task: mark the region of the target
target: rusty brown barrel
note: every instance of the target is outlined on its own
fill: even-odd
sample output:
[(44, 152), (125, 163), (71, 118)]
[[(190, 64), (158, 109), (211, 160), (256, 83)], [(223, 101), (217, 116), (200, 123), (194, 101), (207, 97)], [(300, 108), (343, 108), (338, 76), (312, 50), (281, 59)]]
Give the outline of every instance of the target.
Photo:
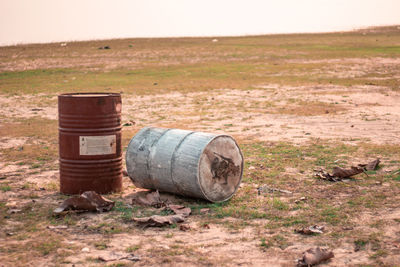
[(192, 197), (201, 198), (214, 202), (226, 201), (234, 195), (241, 181), (243, 169), (243, 157), (239, 147), (231, 136), (175, 129), (154, 128), (148, 127), (142, 129), (133, 137), (128, 146), (126, 156), (127, 173), (135, 185), (142, 188), (158, 190)]
[(102, 194), (121, 191), (122, 187), (122, 163), (121, 140), (121, 98), (120, 94), (112, 93), (73, 93), (71, 94), (63, 94), (58, 96), (59, 130), (60, 192), (67, 194), (79, 194), (85, 191), (95, 191)]

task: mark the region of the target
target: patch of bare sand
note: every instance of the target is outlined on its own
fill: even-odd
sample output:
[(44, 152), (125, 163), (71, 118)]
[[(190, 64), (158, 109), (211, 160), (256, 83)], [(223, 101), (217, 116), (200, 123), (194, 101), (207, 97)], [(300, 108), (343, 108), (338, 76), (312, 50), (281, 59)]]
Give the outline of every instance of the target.
[[(123, 106), (123, 120), (134, 120), (137, 128), (150, 125), (157, 126), (178, 127), (202, 131), (208, 131), (220, 133), (227, 132), (238, 138), (269, 141), (290, 141), (296, 143), (302, 143), (316, 138), (325, 139), (336, 139), (348, 142), (367, 141), (374, 143), (400, 143), (400, 130), (397, 126), (400, 121), (400, 109), (397, 104), (400, 100), (400, 94), (383, 87), (369, 86), (348, 87), (330, 86), (290, 87), (286, 86), (266, 85), (262, 89), (249, 91), (222, 89), (205, 92), (182, 94), (176, 93), (152, 96), (125, 96)], [(294, 114), (298, 108), (304, 108), (313, 103), (320, 103), (316, 115), (312, 116), (289, 114), (279, 110), (294, 108)], [(325, 103), (326, 109), (321, 109)]]
[(10, 96), (0, 96), (0, 116), (4, 117), (7, 119), (23, 118), (25, 119), (35, 117), (40, 117), (50, 119), (57, 119), (57, 111), (56, 96), (50, 97), (46, 95), (42, 94), (36, 95)]
[[(0, 137), (0, 149), (4, 149), (21, 147), (22, 146), (27, 142), (28, 138), (22, 137), (24, 138), (16, 138)], [(0, 126), (1, 128), (1, 124)]]
[[(123, 107), (122, 114), (123, 122), (131, 120), (136, 122), (135, 128), (139, 129), (145, 126), (157, 126), (181, 128), (220, 133), (228, 133), (238, 138), (246, 140), (281, 141), (289, 141), (295, 143), (302, 143), (316, 138), (323, 139), (336, 139), (347, 142), (369, 141), (375, 143), (400, 143), (400, 130), (398, 126), (400, 122), (400, 94), (387, 88), (374, 86), (354, 86), (350, 87), (332, 86), (304, 86), (296, 87), (272, 85), (259, 85), (259, 89), (247, 91), (243, 90), (220, 89), (207, 92), (200, 92), (183, 94), (175, 92), (167, 94), (139, 96), (131, 95), (123, 95)], [(0, 101), (3, 107), (0, 114), (8, 120), (16, 118), (28, 118), (38, 116), (50, 119), (57, 119), (57, 107), (54, 101), (45, 106), (39, 108), (32, 103), (32, 98), (36, 99), (34, 103), (40, 102), (41, 96), (9, 97), (1, 96)], [(15, 146), (24, 143), (22, 139), (15, 140), (15, 145), (5, 136), (0, 142), (1, 147)]]
[[(164, 229), (150, 228), (143, 230), (135, 230), (129, 233), (119, 234), (115, 235), (109, 240), (108, 245), (107, 252), (124, 252), (130, 247), (138, 247), (134, 254), (140, 256), (141, 260), (137, 265), (148, 266), (152, 265), (163, 266), (194, 266), (205, 265), (242, 266), (292, 266), (296, 255), (279, 249), (270, 249), (265, 253), (259, 246), (260, 240), (258, 234), (251, 228), (246, 228), (239, 231), (231, 231), (213, 224), (207, 229), (200, 226), (196, 217), (190, 217), (188, 225), (190, 225), (191, 230), (187, 232)], [(82, 252), (77, 255), (70, 256), (67, 260), (72, 264), (82, 262), (88, 257), (96, 258), (105, 252), (97, 249), (92, 243), (102, 237), (98, 235), (90, 235), (83, 238), (79, 235), (72, 235), (69, 240), (80, 246), (89, 248), (90, 252)]]

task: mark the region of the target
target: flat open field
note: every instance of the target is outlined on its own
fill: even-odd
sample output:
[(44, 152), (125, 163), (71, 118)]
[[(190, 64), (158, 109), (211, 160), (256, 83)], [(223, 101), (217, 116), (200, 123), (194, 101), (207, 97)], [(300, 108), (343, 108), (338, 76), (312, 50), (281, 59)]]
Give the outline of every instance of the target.
[[(128, 39), (0, 47), (0, 266), (293, 266), (304, 250), (318, 246), (331, 249), (335, 256), (324, 266), (400, 266), (400, 26), (394, 26), (340, 33), (207, 38)], [(163, 213), (158, 209), (131, 205), (132, 194), (138, 189), (124, 176), (124, 192), (106, 196), (117, 203), (113, 210), (103, 213), (70, 213), (65, 216), (54, 216), (52, 211), (67, 197), (59, 193), (58, 159), (57, 95), (65, 92), (121, 92), (123, 100), (123, 122), (135, 121), (134, 125), (123, 127), (123, 149), (139, 129), (148, 125), (229, 134), (237, 140), (244, 154), (245, 164), (242, 184), (232, 199), (224, 203), (213, 204), (200, 200), (169, 196), (175, 204), (183, 204), (192, 208), (192, 214), (184, 224), (191, 226), (188, 231), (181, 231), (179, 225), (160, 228), (141, 228), (131, 218)], [(382, 160), (379, 168), (343, 181), (331, 182), (316, 178), (313, 170), (322, 168), (330, 172), (334, 166), (349, 167), (376, 159)], [(140, 261), (118, 260), (101, 262), (98, 255), (130, 252), (140, 257)], [(295, 229), (312, 225), (325, 225), (325, 233), (308, 236), (296, 233)], [(292, 192), (258, 192), (257, 188), (264, 185)], [(97, 49), (106, 45), (111, 49)]]

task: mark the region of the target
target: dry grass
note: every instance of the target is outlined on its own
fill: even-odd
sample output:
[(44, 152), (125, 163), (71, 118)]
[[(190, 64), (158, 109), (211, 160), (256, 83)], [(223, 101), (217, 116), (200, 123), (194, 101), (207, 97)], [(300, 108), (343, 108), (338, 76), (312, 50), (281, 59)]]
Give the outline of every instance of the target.
[[(400, 184), (400, 154), (398, 134), (398, 110), (400, 66), (400, 32), (396, 26), (348, 33), (280, 35), (218, 38), (217, 44), (210, 41), (214, 38), (128, 39), (68, 43), (67, 47), (61, 47), (59, 43), (0, 47), (0, 102), (2, 109), (0, 113), (0, 227), (0, 261), (7, 266), (48, 265), (73, 264), (87, 266), (104, 266), (97, 258), (98, 253), (109, 251), (128, 252), (143, 256), (139, 265), (263, 266), (268, 265), (291, 266), (304, 250), (312, 246), (326, 246), (334, 250), (335, 256), (329, 266), (395, 266), (399, 261), (399, 235), (400, 211), (398, 207)], [(125, 149), (132, 136), (143, 126), (154, 125), (232, 134), (240, 144), (246, 160), (242, 185), (233, 198), (225, 203), (210, 203), (200, 200), (176, 197), (175, 201), (191, 207), (193, 212), (188, 223), (192, 229), (184, 233), (175, 225), (169, 228), (144, 230), (131, 223), (131, 216), (143, 216), (163, 213), (156, 209), (130, 206), (130, 194), (137, 189), (125, 177), (123, 193), (109, 195), (117, 204), (111, 212), (102, 214), (72, 214), (62, 217), (52, 216), (52, 210), (66, 197), (58, 193), (57, 160), (58, 155), (56, 94), (70, 91), (123, 91), (123, 122), (133, 120), (136, 125), (123, 127), (122, 142)], [(380, 157), (383, 167), (345, 182), (332, 183), (315, 179), (312, 169), (350, 166)], [(328, 230), (322, 235), (304, 236), (294, 233), (294, 228), (323, 223)], [(289, 190), (294, 194), (275, 193), (258, 195), (257, 187), (264, 185)], [(109, 266), (130, 266), (132, 262), (116, 261)], [(48, 225), (67, 225), (68, 229), (50, 230)], [(110, 45), (110, 50), (98, 50), (103, 45)], [(210, 208), (210, 213), (200, 213), (201, 208)], [(296, 202), (302, 197), (306, 197), (305, 201)], [(81, 251), (86, 246), (90, 252)]]

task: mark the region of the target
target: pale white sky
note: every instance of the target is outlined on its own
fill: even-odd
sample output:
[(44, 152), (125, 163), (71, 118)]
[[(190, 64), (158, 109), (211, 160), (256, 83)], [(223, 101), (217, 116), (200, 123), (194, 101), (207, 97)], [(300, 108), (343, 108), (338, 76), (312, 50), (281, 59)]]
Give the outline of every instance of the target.
[(19, 43), (38, 43), (60, 41), (134, 37), (206, 36), (237, 35), (306, 32), (320, 32), (346, 30), (368, 26), (389, 25), (400, 24), (400, 0), (0, 0), (0, 45), (7, 45)]

